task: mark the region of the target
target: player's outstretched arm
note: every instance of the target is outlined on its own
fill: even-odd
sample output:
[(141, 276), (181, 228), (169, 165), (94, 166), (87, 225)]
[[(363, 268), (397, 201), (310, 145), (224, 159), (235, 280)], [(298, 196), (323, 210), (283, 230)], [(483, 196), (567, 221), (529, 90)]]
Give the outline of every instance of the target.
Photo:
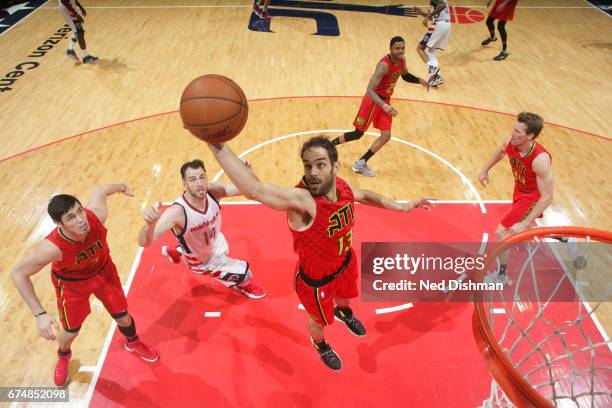
[(41, 304), (39, 299), (36, 294), (32, 283), (30, 277), (39, 272), (47, 265), (53, 262), (61, 259), (61, 251), (49, 241), (45, 239), (33, 250), (14, 266), (10, 273), (13, 281), (20, 294), (31, 310), (32, 314), (36, 317), (37, 323), (41, 336), (49, 340), (55, 339), (53, 327), (58, 328), (57, 323), (53, 317), (45, 311)]
[(134, 196), (127, 185), (123, 183), (119, 184), (109, 184), (101, 186), (94, 191), (86, 207), (87, 208), (95, 213), (99, 220), (104, 224), (108, 214), (107, 201), (107, 197), (113, 194), (120, 193), (132, 197)]
[(150, 245), (169, 230), (174, 227), (181, 231), (185, 225), (185, 215), (183, 209), (178, 205), (173, 205), (164, 210), (161, 207), (160, 203), (155, 203), (144, 211), (143, 216), (145, 224), (140, 230), (138, 240), (140, 246), (147, 247)]
[(278, 187), (274, 185), (261, 183), (254, 175), (226, 144), (208, 144), (216, 159), (234, 184), (247, 198), (258, 201), (271, 208), (278, 210), (288, 210), (303, 213), (314, 214), (316, 211), (316, 205), (309, 192), (303, 189)]
[(510, 142), (511, 136), (509, 135), (504, 138), (502, 143), (495, 151), (489, 160), (483, 168), (480, 173), (478, 179), (480, 183), (484, 187), (489, 183), (488, 174), (489, 170), (493, 167), (500, 161), (504, 158), (506, 149)]
[[(244, 195), (235, 185), (227, 183), (217, 182), (211, 182), (208, 186), (208, 192), (214, 196), (218, 200), (227, 197), (233, 197), (240, 196)], [(254, 171), (253, 171), (251, 162), (247, 160), (242, 161), (256, 179), (259, 181), (259, 179)]]
[(411, 83), (417, 83), (424, 87), (429, 91), (429, 89), (430, 85), (428, 81), (418, 77), (410, 73), (407, 69), (407, 67), (404, 67), (401, 76), (404, 81)]
[(429, 199), (421, 198), (404, 203), (400, 203), (375, 192), (367, 190), (353, 189), (355, 201), (364, 204), (400, 212), (409, 212), (416, 208), (421, 208), (429, 210), (434, 206)]

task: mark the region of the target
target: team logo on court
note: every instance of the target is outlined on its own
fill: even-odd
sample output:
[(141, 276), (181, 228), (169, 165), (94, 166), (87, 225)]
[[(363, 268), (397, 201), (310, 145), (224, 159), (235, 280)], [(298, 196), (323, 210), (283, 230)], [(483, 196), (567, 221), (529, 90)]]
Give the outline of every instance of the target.
[[(272, 8), (268, 9), (270, 16), (275, 17), (279, 16), (314, 20), (317, 31), (312, 35), (331, 36), (340, 36), (340, 29), (336, 16), (328, 11), (358, 12), (363, 13), (373, 13), (401, 17), (418, 17), (415, 7), (399, 5), (385, 5), (375, 6), (359, 4), (340, 3), (319, 1), (274, 0), (273, 5), (281, 8)], [(482, 12), (464, 7), (449, 6), (450, 17), (451, 23), (468, 24), (483, 21), (485, 16)], [(259, 17), (252, 12), (248, 27), (250, 31), (272, 32), (271, 27), (271, 20)]]

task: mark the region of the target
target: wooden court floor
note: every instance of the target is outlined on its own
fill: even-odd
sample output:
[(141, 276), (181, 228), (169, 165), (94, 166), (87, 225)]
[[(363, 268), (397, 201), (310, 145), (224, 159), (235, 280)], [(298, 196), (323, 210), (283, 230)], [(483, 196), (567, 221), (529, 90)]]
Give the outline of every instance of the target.
[[(300, 177), (299, 146), (310, 132), (332, 135), (350, 127), (377, 60), (387, 52), (389, 39), (396, 34), (404, 37), (409, 71), (424, 77), (426, 69), (414, 50), (424, 30), (420, 19), (364, 11), (328, 10), (337, 20), (340, 36), (311, 35), (317, 30), (313, 19), (274, 16), (269, 32), (249, 31), (250, 2), (245, 0), (223, 1), (89, 1), (85, 0), (88, 50), (102, 60), (96, 65), (77, 64), (65, 57), (66, 38), (38, 58), (29, 55), (62, 28), (64, 21), (51, 0), (0, 37), (0, 79), (21, 63), (34, 60), (40, 64), (15, 80), (10, 91), (0, 93), (0, 186), (0, 319), (6, 339), (4, 356), (1, 360), (0, 385), (50, 385), (56, 345), (38, 338), (35, 323), (10, 281), (9, 270), (47, 232), (46, 203), (51, 195), (65, 191), (86, 199), (96, 185), (109, 182), (127, 182), (136, 193), (136, 198), (112, 197), (109, 201), (109, 243), (122, 278), (126, 278), (135, 255), (142, 210), (155, 201), (173, 199), (180, 191), (179, 167), (184, 161), (199, 157), (206, 162), (210, 176), (220, 171), (206, 147), (182, 130), (177, 110), (180, 93), (189, 80), (206, 73), (224, 74), (241, 85), (250, 101), (250, 117), (244, 132), (230, 144), (237, 153), (257, 148), (247, 155), (262, 180), (292, 186)], [(448, 49), (438, 55), (446, 84), (430, 91), (399, 81), (394, 104), (400, 113), (393, 126), (394, 140), (369, 162), (378, 176), (369, 180), (350, 173), (350, 165), (366, 151), (373, 136), (340, 147), (341, 174), (357, 187), (379, 191), (399, 200), (427, 195), (442, 200), (499, 200), (511, 198), (512, 178), (506, 163), (499, 164), (491, 174), (492, 184), (484, 190), (477, 183), (478, 172), (505, 134), (511, 130), (516, 112), (527, 110), (539, 113), (548, 122), (539, 141), (552, 152), (555, 177), (555, 201), (544, 217), (545, 225), (574, 225), (612, 229), (609, 207), (611, 197), (612, 153), (610, 138), (612, 102), (612, 19), (581, 0), (522, 0), (513, 21), (508, 24), (510, 58), (502, 62), (491, 61), (500, 46), (480, 47), (487, 34), (484, 22), (454, 25)], [(73, 348), (82, 364), (94, 364), (111, 321), (98, 303)], [(47, 269), (34, 278), (36, 291), (47, 310), (56, 310)], [(484, 2), (468, 0), (449, 4), (485, 13)], [(603, 309), (599, 319), (612, 332), (612, 313)], [(369, 7), (370, 1), (330, 1)], [(273, 3), (271, 8), (286, 11), (296, 8)], [(83, 390), (70, 388), (75, 397), (83, 394)]]

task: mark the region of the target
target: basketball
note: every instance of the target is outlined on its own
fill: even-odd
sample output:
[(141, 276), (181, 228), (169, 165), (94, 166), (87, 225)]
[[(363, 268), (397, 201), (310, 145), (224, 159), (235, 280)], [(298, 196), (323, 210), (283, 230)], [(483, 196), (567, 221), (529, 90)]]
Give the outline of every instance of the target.
[(180, 102), (180, 113), (184, 127), (201, 140), (211, 143), (220, 143), (228, 141), (238, 135), (246, 123), (248, 116), (248, 105), (246, 97), (243, 91), (235, 82), (228, 78), (220, 75), (209, 74), (196, 78), (187, 85), (182, 94)]

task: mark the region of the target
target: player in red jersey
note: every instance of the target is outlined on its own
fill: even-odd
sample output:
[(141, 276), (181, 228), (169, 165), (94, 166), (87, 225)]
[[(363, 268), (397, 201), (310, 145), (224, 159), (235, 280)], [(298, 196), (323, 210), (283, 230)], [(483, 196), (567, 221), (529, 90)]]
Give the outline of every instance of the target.
[[(125, 349), (138, 355), (144, 360), (152, 362), (158, 359), (159, 355), (144, 344), (138, 338), (134, 320), (128, 312), (126, 298), (115, 266), (112, 260), (106, 239), (107, 231), (104, 225), (107, 215), (107, 196), (117, 193), (133, 196), (125, 184), (109, 184), (96, 189), (85, 209), (76, 197), (64, 194), (53, 196), (48, 205), (48, 213), (57, 226), (36, 248), (22, 259), (11, 271), (12, 278), (21, 295), (30, 308), (36, 320), (41, 337), (51, 340), (59, 339), (58, 360), (54, 374), (55, 385), (64, 386), (68, 380), (68, 363), (71, 356), (70, 346), (77, 336), (82, 324), (90, 311), (89, 297), (93, 294), (98, 298), (117, 323), (119, 330), (126, 338)], [(48, 264), (52, 264), (51, 269), (52, 281), (56, 291), (57, 305), (62, 328), (58, 327), (56, 320), (43, 308), (32, 284), (30, 277), (40, 271)]]
[[(482, 170), (479, 176), (479, 182), (484, 186), (489, 183), (488, 173), (490, 169), (507, 155), (509, 159), (515, 181), (512, 207), (509, 213), (502, 219), (495, 232), (497, 241), (505, 239), (508, 235), (518, 233), (529, 229), (536, 218), (541, 218), (544, 210), (552, 203), (554, 182), (551, 166), (551, 156), (546, 149), (535, 141), (542, 129), (544, 124), (543, 119), (537, 114), (526, 112), (522, 112), (517, 115), (517, 120), (511, 134), (505, 137), (502, 143)], [(499, 275), (504, 275), (508, 253), (501, 255)]]
[[(494, 22), (496, 18), (499, 21), (497, 26), (502, 42), (502, 52), (492, 59), (499, 61), (506, 59), (510, 53), (507, 50), (507, 33), (505, 28), (506, 22), (513, 19), (514, 15), (514, 11), (519, 0), (496, 0), (494, 5), (490, 11), (486, 22), (489, 32), (489, 37), (481, 42), (481, 45), (485, 46), (496, 40)], [(493, 0), (488, 0), (487, 6), (488, 8)]]
[(367, 87), (366, 94), (363, 98), (357, 115), (354, 121), (355, 130), (344, 134), (332, 140), (335, 145), (360, 139), (372, 122), (375, 128), (379, 129), (381, 134), (372, 144), (368, 151), (352, 166), (353, 171), (361, 173), (372, 178), (375, 174), (367, 165), (367, 161), (387, 143), (391, 137), (392, 118), (398, 115), (396, 109), (390, 105), (390, 100), (399, 77), (410, 83), (418, 83), (429, 89), (428, 82), (409, 73), (406, 67), (406, 62), (404, 57), (405, 43), (401, 37), (397, 36), (390, 40), (390, 52), (379, 61)]
[(324, 339), (324, 327), (334, 322), (334, 316), (344, 323), (352, 333), (364, 337), (366, 330), (350, 309), (350, 299), (358, 296), (357, 280), (358, 276), (357, 262), (352, 246), (353, 209), (356, 202), (398, 211), (407, 212), (419, 207), (428, 209), (430, 204), (427, 200), (421, 199), (406, 203), (399, 203), (371, 191), (353, 189), (343, 180), (337, 176), (339, 169), (338, 154), (334, 145), (325, 137), (314, 137), (302, 145), (301, 156), (304, 168), (304, 175), (300, 183), (294, 188), (284, 188), (260, 182), (226, 144), (209, 145), (217, 160), (235, 185), (245, 196), (258, 201), (271, 208), (287, 212), (289, 228), (293, 235), (294, 249), (298, 256), (295, 273), (295, 289), (308, 315), (308, 326), (313, 344), (325, 365), (334, 370), (341, 370), (341, 362), (338, 356)]

